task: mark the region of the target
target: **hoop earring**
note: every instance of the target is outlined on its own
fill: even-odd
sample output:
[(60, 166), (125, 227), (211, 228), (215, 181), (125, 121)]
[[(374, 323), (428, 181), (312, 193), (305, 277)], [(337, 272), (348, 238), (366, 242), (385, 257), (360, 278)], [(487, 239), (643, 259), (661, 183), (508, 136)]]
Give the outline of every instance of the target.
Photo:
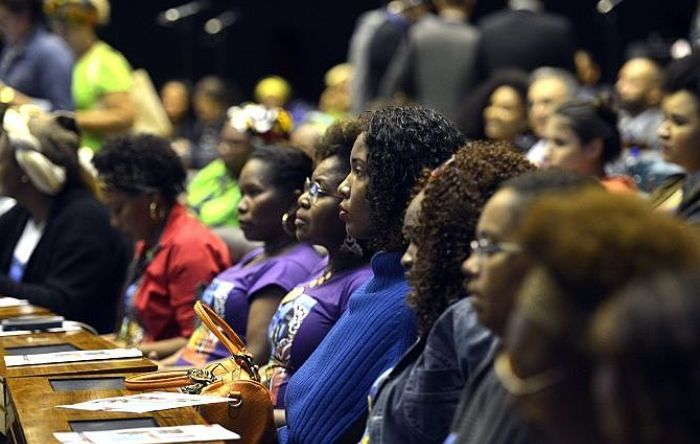
[(29, 182), (29, 180), (28, 176), (24, 175), (21, 175), (20, 178), (20, 182), (25, 184)]
[(158, 206), (155, 201), (152, 201), (149, 205), (149, 216), (152, 221), (157, 222), (161, 222), (163, 219), (163, 215), (162, 213), (158, 211)]
[(281, 220), (283, 229), (286, 234), (291, 237), (296, 237), (296, 231), (293, 225), (294, 221), (292, 217), (297, 211), (290, 211), (283, 214)]
[(357, 257), (363, 257), (364, 252), (361, 246), (354, 237), (349, 234), (348, 233), (344, 241), (344, 245), (348, 251), (352, 254)]

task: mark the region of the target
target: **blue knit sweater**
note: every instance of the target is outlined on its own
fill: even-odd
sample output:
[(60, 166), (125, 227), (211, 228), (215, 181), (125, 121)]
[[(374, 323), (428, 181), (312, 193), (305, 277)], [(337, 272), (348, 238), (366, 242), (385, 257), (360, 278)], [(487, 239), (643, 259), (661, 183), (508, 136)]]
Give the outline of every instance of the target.
[(355, 424), (367, 410), (367, 396), (372, 385), (379, 375), (395, 364), (416, 338), (415, 317), (404, 301), (408, 288), (400, 262), (401, 253), (377, 253), (370, 262), (375, 276), (351, 296), (346, 310), (315, 351), (289, 381), (286, 396), (286, 416), (287, 426), (279, 430), (280, 443), (334, 443)]

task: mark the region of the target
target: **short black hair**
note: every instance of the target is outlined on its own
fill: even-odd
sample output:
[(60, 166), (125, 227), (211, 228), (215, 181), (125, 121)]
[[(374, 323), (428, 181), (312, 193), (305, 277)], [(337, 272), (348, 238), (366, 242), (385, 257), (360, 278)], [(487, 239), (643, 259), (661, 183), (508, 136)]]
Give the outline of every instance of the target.
[(620, 134), (617, 126), (618, 116), (617, 112), (603, 99), (591, 100), (572, 99), (561, 104), (553, 111), (553, 115), (557, 115), (565, 118), (578, 138), (585, 144), (599, 138), (603, 141), (602, 162), (607, 163), (613, 161), (620, 155), (622, 148)]
[(107, 140), (93, 160), (94, 166), (98, 170), (99, 176), (106, 186), (134, 195), (150, 190), (159, 191), (169, 204), (175, 202), (179, 194), (183, 191), (186, 178), (186, 171), (179, 157), (172, 148), (168, 141), (158, 136), (144, 134), (119, 136)]
[(349, 163), (350, 155), (354, 142), (362, 131), (362, 127), (360, 121), (356, 118), (351, 117), (349, 118), (343, 118), (338, 120), (329, 126), (315, 147), (314, 156), (314, 163), (317, 164), (326, 159), (335, 156), (347, 160), (346, 165), (346, 175), (350, 168)]
[(520, 220), (522, 215), (526, 212), (534, 200), (546, 194), (553, 193), (567, 193), (581, 190), (590, 187), (603, 189), (599, 181), (592, 176), (565, 170), (554, 168), (552, 169), (529, 171), (504, 182), (501, 189), (509, 189), (513, 191), (517, 194), (517, 202), (514, 209), (513, 207), (510, 221), (514, 222)]
[(692, 94), (700, 101), (700, 52), (694, 52), (692, 54), (674, 61), (669, 64), (666, 69), (663, 85), (663, 89), (665, 93), (670, 94), (683, 90), (687, 91)]
[(302, 189), (306, 178), (310, 176), (312, 172), (312, 161), (302, 150), (288, 145), (276, 144), (278, 145), (263, 145), (254, 149), (248, 160), (257, 159), (264, 162), (270, 166), (272, 171), (271, 175), (272, 185), (276, 188), (292, 193), (296, 190)]
[(370, 210), (370, 220), (375, 228), (375, 235), (372, 243), (377, 249), (388, 250), (400, 250), (406, 246), (402, 233), (403, 220), (409, 197), (414, 186), (423, 169), (436, 167), (452, 155), (463, 143), (463, 136), (452, 122), (438, 112), (418, 106), (404, 106), (402, 107), (388, 107), (370, 111), (362, 115), (361, 119), (367, 150), (367, 169), (368, 179), (367, 198)]

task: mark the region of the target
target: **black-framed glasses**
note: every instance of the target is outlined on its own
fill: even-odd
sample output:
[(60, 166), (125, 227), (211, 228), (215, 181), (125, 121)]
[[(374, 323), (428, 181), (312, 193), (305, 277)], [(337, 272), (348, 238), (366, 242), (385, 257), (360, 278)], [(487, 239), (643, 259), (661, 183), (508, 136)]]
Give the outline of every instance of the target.
[(518, 245), (512, 242), (508, 242), (504, 241), (500, 242), (486, 238), (482, 238), (471, 241), (470, 246), (473, 254), (482, 257), (490, 257), (501, 252), (505, 252), (517, 254), (522, 252), (522, 248)]
[(319, 197), (324, 196), (330, 196), (338, 198), (342, 198), (342, 196), (336, 193), (332, 193), (325, 190), (323, 188), (318, 182), (311, 179), (312, 178), (307, 177), (305, 181), (304, 188), (304, 192), (308, 195), (311, 205), (315, 203)]

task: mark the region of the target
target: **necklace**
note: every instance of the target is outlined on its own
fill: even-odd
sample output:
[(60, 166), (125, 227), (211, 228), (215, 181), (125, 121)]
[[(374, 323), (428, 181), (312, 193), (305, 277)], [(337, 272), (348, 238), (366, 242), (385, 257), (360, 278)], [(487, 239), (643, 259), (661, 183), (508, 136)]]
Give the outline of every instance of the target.
[(295, 299), (303, 294), (307, 288), (314, 288), (324, 284), (332, 277), (332, 272), (330, 268), (326, 268), (326, 270), (317, 278), (309, 282), (305, 285), (301, 285), (296, 287), (292, 290), (285, 296), (281, 302), (281, 304), (289, 302)]

